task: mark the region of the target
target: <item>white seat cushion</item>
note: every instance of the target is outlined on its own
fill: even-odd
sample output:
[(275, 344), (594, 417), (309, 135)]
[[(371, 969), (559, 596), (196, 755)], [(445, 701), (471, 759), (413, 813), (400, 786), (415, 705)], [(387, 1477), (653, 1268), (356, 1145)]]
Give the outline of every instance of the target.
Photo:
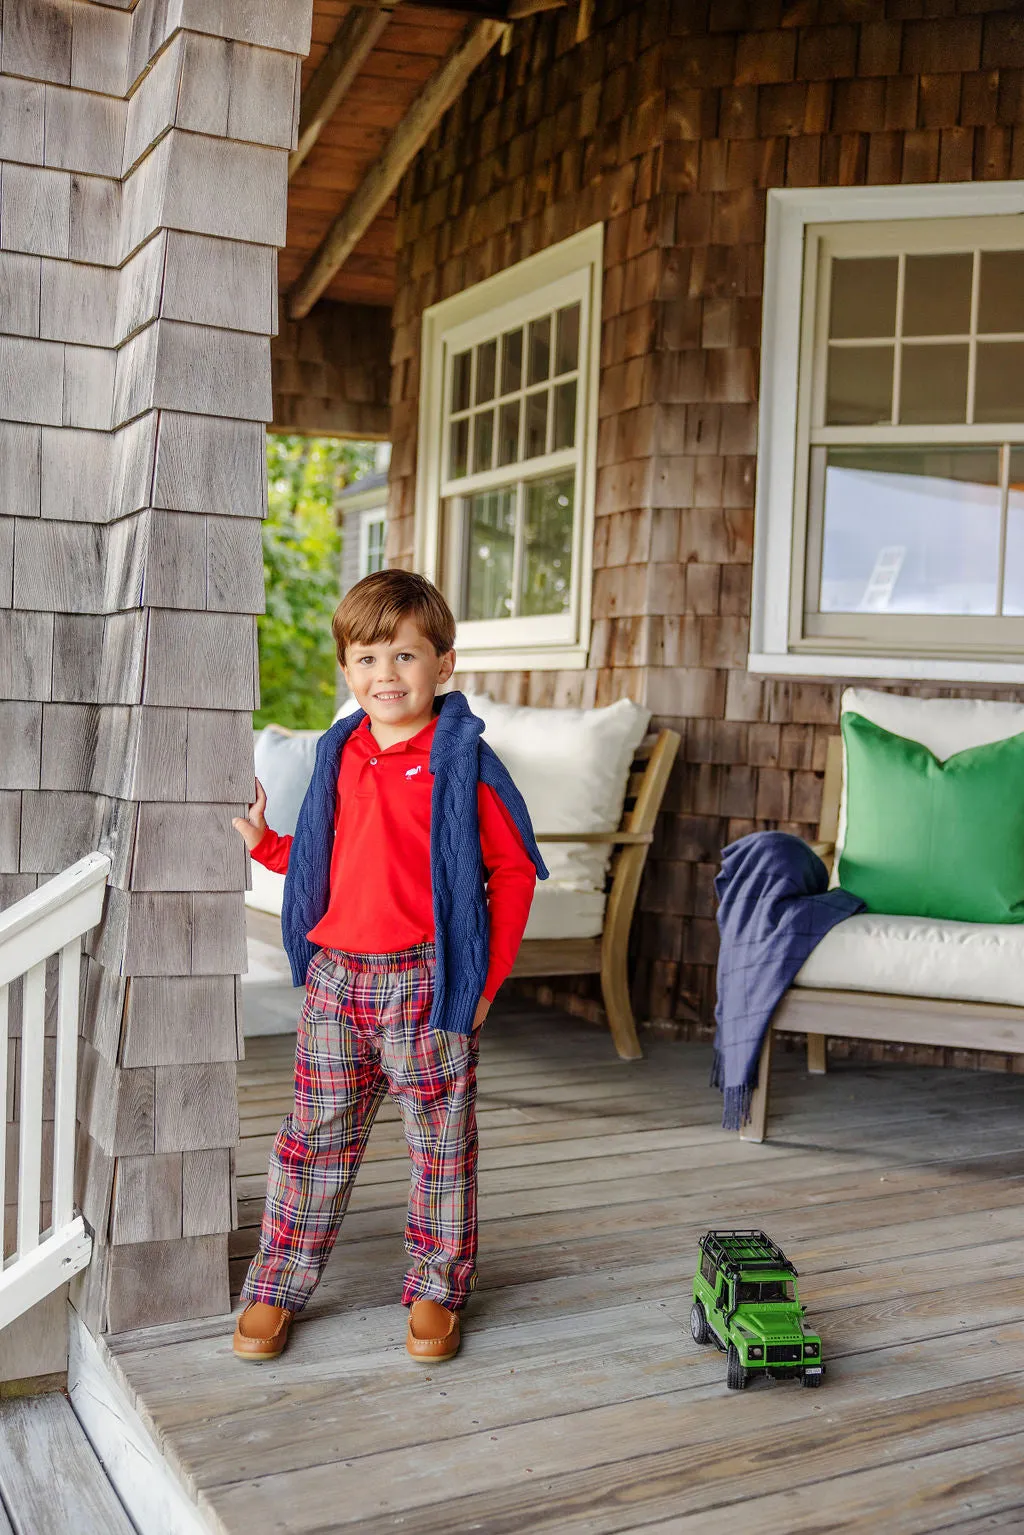
[(524, 939), (581, 939), (598, 937), (602, 934), (606, 898), (603, 891), (580, 890), (550, 881), (537, 883)]
[(245, 904), (249, 907), (277, 916), (281, 916), (285, 878), (283, 874), (274, 873), (251, 859), (251, 888), (245, 892)]
[[(525, 935), (526, 939), (569, 939), (598, 937), (602, 932), (605, 903), (604, 892), (582, 891), (550, 881), (537, 884)], [(271, 872), (253, 861), (252, 866), (252, 889), (246, 892), (245, 901), (247, 906), (279, 916), (281, 912), (285, 876)]]
[(859, 913), (842, 921), (821, 940), (792, 983), (799, 987), (871, 992), (1024, 1006), (1024, 924), (975, 924), (916, 917)]

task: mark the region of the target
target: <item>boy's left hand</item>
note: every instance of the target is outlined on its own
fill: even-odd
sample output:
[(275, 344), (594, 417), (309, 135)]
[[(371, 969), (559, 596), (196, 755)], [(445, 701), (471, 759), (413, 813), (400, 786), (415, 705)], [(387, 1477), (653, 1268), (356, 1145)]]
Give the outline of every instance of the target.
[(475, 1033), (480, 1029), (488, 1014), (491, 1005), (489, 1000), (485, 997), (481, 997), (477, 1007), (473, 1023), (473, 1032)]

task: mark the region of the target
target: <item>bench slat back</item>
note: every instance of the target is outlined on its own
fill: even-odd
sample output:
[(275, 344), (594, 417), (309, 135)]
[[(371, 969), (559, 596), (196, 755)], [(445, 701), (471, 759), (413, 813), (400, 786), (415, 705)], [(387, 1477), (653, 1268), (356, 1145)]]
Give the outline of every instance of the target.
[[(665, 729), (649, 734), (637, 749), (628, 783), (619, 831), (647, 833), (653, 831), (681, 739), (677, 732)], [(610, 862), (610, 880), (614, 881), (618, 866), (628, 849), (616, 848)], [(641, 864), (647, 853), (645, 848), (641, 856)]]

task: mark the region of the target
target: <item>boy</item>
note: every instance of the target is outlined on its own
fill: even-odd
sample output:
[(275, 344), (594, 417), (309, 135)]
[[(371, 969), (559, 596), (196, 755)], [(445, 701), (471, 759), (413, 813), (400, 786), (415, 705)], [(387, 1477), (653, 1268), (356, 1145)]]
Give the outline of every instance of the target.
[(433, 1362), (455, 1356), (460, 1342), (459, 1314), (475, 1282), (477, 1149), (475, 1082), (479, 1028), (519, 949), (537, 876), (547, 877), (524, 802), (498, 758), (479, 738), (483, 727), (459, 692), (434, 699), (455, 669), (455, 619), (441, 594), (421, 576), (390, 569), (363, 579), (340, 603), (332, 623), (340, 664), (360, 710), (337, 721), (318, 743), (314, 772), (291, 839), (267, 828), (262, 785), (247, 817), (233, 821), (256, 860), (286, 876), (281, 926), (295, 984), (307, 984), (297, 1041), (294, 1112), (285, 1120), (271, 1155), (260, 1247), (247, 1274), (233, 1348), (242, 1359), (265, 1360), (281, 1354), (291, 1322), (319, 1282), (342, 1221), (376, 1110), (388, 1090), (398, 1102), (413, 1168), (405, 1244), (410, 1260), (401, 1298), (410, 1309), (406, 1345), (412, 1357)]

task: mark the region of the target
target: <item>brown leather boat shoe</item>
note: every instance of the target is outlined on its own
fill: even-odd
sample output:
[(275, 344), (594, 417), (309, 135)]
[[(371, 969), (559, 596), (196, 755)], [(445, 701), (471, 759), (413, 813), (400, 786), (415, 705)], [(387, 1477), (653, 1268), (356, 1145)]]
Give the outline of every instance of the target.
[(421, 1299), (414, 1302), (409, 1310), (407, 1351), (415, 1359), (429, 1363), (435, 1363), (453, 1358), (459, 1350), (461, 1339), (460, 1319), (458, 1314), (429, 1299)]
[(246, 1306), (238, 1319), (233, 1340), (233, 1352), (240, 1358), (256, 1362), (266, 1361), (275, 1358), (281, 1354), (287, 1344), (292, 1314), (289, 1310), (264, 1303), (254, 1302)]

